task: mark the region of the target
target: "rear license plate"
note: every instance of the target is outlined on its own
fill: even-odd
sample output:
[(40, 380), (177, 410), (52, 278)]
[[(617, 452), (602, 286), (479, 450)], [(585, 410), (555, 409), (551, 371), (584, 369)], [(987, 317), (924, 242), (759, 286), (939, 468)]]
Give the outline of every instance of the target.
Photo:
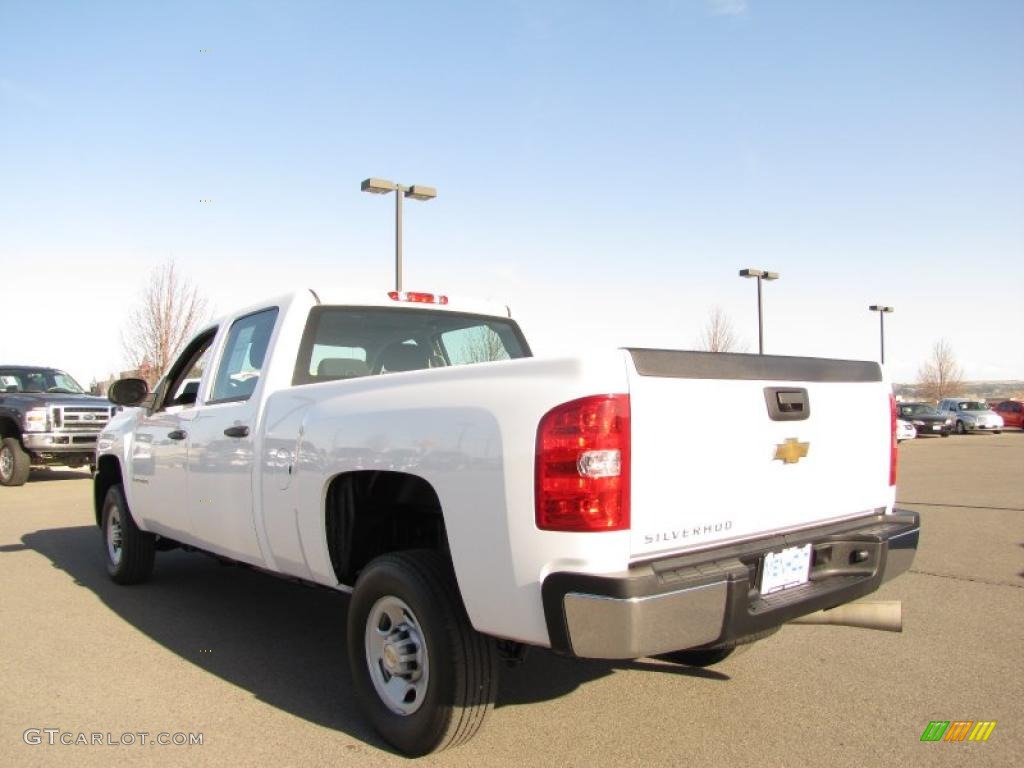
[(765, 595), (788, 588), (801, 585), (808, 581), (812, 548), (810, 543), (801, 547), (791, 547), (778, 552), (770, 552), (765, 555), (762, 568), (760, 595)]
[(932, 429), (936, 431), (940, 431), (942, 429), (942, 425), (933, 425)]

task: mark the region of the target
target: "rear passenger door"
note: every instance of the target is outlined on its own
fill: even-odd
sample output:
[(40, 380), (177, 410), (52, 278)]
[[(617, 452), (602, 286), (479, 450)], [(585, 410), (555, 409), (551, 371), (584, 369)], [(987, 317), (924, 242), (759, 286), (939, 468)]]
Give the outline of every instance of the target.
[(244, 562), (263, 564), (265, 559), (258, 541), (253, 514), (254, 449), (265, 360), (278, 315), (278, 308), (272, 307), (238, 318), (232, 323), (204, 403), (192, 425), (189, 441), (189, 503), (193, 532), (207, 549)]

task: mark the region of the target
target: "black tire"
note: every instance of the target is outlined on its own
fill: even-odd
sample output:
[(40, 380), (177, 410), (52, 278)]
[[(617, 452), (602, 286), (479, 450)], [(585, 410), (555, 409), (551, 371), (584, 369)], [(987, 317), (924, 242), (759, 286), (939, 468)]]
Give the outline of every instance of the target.
[(703, 668), (711, 666), (721, 662), (731, 655), (736, 650), (736, 646), (730, 646), (719, 648), (684, 650), (662, 654), (657, 657), (674, 663)]
[(1001, 430), (993, 430), (994, 434), (999, 435), (997, 434), (1001, 434)]
[[(361, 574), (355, 586), (348, 613), (348, 653), (357, 701), (370, 722), (385, 740), (405, 755), (418, 756), (456, 746), (469, 740), (478, 731), (495, 700), (498, 677), (498, 657), (494, 640), (475, 631), (469, 622), (449, 563), (434, 551), (415, 550), (388, 554), (373, 560)], [(377, 689), (397, 679), (397, 686), (390, 694)], [(392, 617), (402, 616), (402, 623), (393, 622)]]
[(120, 483), (109, 488), (103, 503), (101, 528), (108, 574), (114, 582), (124, 585), (138, 584), (147, 580), (152, 573), (155, 555), (155, 536), (139, 529), (133, 519)]
[(958, 435), (962, 435), (966, 434), (966, 429), (964, 426), (963, 422), (958, 420), (956, 423), (955, 430)]
[(28, 480), (31, 466), (30, 456), (22, 447), (20, 441), (14, 437), (3, 438), (0, 444), (0, 485), (7, 486), (21, 486)]

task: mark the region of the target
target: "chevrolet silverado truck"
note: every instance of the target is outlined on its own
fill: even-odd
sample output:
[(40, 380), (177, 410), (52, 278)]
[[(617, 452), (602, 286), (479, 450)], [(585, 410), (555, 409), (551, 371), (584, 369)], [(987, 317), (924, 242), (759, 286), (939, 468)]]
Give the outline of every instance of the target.
[[(525, 338), (507, 312), (428, 293), (395, 293), (324, 304), (312, 290), (249, 307), (204, 328), (187, 346), (143, 407), (128, 408), (104, 429), (97, 446), (95, 519), (101, 530), (107, 570), (121, 585), (142, 582), (153, 572), (155, 552), (180, 546), (350, 594), (346, 635), (353, 691), (368, 721), (402, 754), (420, 755), (467, 741), (479, 728), (495, 699), (499, 662), (517, 660), (529, 645), (572, 656), (612, 660), (650, 656), (699, 665), (717, 662), (739, 645), (822, 609), (844, 606), (908, 568), (918, 545), (917, 513), (894, 509), (896, 479), (895, 405), (879, 366), (872, 362), (634, 348), (558, 359), (533, 358)], [(718, 428), (694, 433), (687, 419), (696, 403), (729, 401)], [(142, 380), (122, 379), (110, 391), (121, 406), (139, 406), (149, 396)]]
[(94, 464), (97, 436), (116, 408), (105, 398), (89, 396), (68, 373), (52, 368), (25, 366), (0, 366), (0, 486), (18, 486), (27, 482), (32, 466), (64, 465), (74, 467)]

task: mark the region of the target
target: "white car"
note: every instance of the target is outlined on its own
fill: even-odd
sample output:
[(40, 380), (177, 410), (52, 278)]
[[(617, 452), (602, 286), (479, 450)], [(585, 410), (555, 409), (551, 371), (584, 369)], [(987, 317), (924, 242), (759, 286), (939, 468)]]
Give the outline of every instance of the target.
[(896, 436), (898, 443), (909, 439), (913, 439), (917, 437), (917, 430), (913, 424), (900, 418), (897, 422)]
[(968, 398), (946, 398), (941, 401), (938, 406), (939, 411), (949, 415), (955, 419), (954, 428), (957, 434), (964, 434), (972, 432), (991, 432), (999, 435), (1004, 426), (1004, 420), (1000, 415), (991, 410), (985, 402)]
[[(93, 498), (109, 575), (121, 585), (145, 581), (154, 567), (154, 554), (179, 545), (349, 594), (347, 649), (354, 695), (372, 725), (403, 754), (421, 755), (471, 738), (495, 700), (499, 660), (516, 660), (529, 644), (584, 658), (637, 658), (662, 653), (680, 664), (707, 665), (794, 619), (861, 598), (910, 566), (920, 537), (918, 513), (895, 509), (895, 402), (877, 362), (612, 347), (587, 356), (537, 360), (506, 310), (423, 293), (390, 292), (329, 302), (308, 290), (240, 310), (204, 327), (184, 349), (147, 405), (118, 415), (100, 435)], [(732, 404), (716, 416), (718, 429), (695, 433), (681, 405), (725, 398)], [(136, 407), (148, 396), (145, 381), (125, 378), (110, 388), (114, 403)], [(185, 390), (192, 371), (203, 371), (193, 395)], [(661, 712), (669, 728), (687, 715)], [(159, 589), (139, 599), (161, 600)]]

